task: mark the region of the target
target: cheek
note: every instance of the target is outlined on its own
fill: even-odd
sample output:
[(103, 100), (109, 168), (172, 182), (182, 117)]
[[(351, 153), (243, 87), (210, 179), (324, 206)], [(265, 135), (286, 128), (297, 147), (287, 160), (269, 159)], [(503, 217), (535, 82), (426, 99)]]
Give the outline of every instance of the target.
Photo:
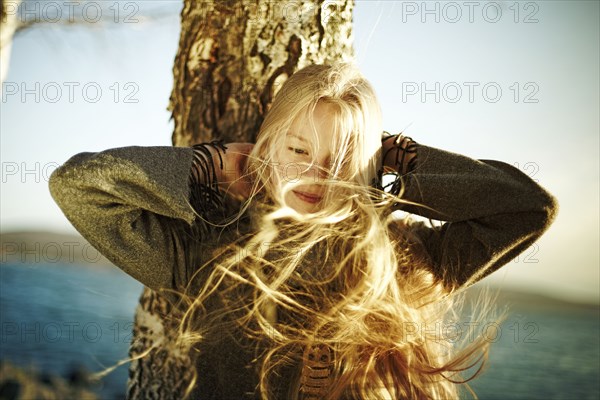
[(299, 182), (303, 178), (305, 179), (310, 177), (309, 171), (306, 166), (298, 163), (289, 163), (281, 167), (279, 174), (282, 184), (289, 183), (295, 183)]
[(286, 155), (279, 152), (273, 160), (272, 169), (273, 175), (280, 181), (284, 179), (283, 177), (286, 175), (286, 169), (292, 162), (289, 157), (286, 157)]
[(283, 166), (284, 165), (281, 160), (273, 160), (269, 167), (268, 178), (266, 185), (266, 189), (269, 194), (271, 198), (278, 198), (281, 192), (281, 189), (285, 183), (285, 170)]
[(289, 151), (284, 150), (275, 154), (271, 166), (274, 185), (280, 188), (287, 183), (298, 183), (302, 178), (307, 179), (312, 183), (320, 182), (322, 173), (321, 175), (317, 166), (311, 165), (302, 155), (295, 155)]
[(294, 183), (299, 182), (300, 179), (308, 177), (309, 169), (304, 163), (292, 158), (281, 158), (274, 162), (272, 170), (278, 186), (280, 187), (287, 183)]

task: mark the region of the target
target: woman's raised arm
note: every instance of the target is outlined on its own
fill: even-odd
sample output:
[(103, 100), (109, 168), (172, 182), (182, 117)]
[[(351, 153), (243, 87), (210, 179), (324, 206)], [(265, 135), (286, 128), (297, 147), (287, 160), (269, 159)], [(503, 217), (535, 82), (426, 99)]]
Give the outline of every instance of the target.
[(52, 173), (49, 182), (49, 188), (52, 196), (72, 225), (96, 248), (112, 262), (138, 281), (155, 290), (162, 288), (182, 288), (188, 281), (198, 260), (196, 256), (201, 237), (210, 231), (210, 225), (205, 223), (205, 219), (217, 218), (221, 201), (221, 195), (217, 183), (211, 180), (214, 169), (211, 155), (225, 150), (221, 145), (214, 143), (187, 147), (156, 146), (152, 147), (133, 146), (110, 149), (99, 152), (84, 152), (75, 155)]
[[(472, 284), (509, 262), (535, 242), (546, 230), (556, 217), (558, 206), (555, 198), (521, 171), (507, 163), (491, 160), (477, 160), (458, 154), (418, 144), (410, 138), (383, 137), (384, 166), (400, 172), (391, 186), (395, 195), (404, 187), (402, 199), (422, 205), (398, 204), (397, 209), (444, 222), (441, 226), (432, 228), (425, 225), (416, 225), (416, 233), (429, 256), (434, 274), (449, 287)], [(401, 157), (404, 148), (406, 155)]]

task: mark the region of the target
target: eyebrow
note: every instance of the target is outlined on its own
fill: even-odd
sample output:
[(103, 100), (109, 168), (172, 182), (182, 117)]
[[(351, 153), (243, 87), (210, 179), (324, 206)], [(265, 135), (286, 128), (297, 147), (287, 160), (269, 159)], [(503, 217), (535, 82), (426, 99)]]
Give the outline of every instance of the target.
[(297, 139), (304, 142), (307, 142), (307, 140), (303, 137), (294, 133), (288, 132), (288, 135)]

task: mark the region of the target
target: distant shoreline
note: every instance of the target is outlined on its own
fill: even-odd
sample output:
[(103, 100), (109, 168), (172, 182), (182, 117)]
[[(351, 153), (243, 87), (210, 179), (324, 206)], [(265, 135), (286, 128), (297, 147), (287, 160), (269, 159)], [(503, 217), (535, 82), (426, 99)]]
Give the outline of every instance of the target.
[[(70, 234), (54, 232), (46, 230), (15, 230), (6, 232), (0, 234), (0, 265), (12, 263), (21, 264), (76, 264), (84, 266), (118, 268), (104, 256), (79, 234)], [(552, 310), (567, 310), (576, 308), (581, 309), (600, 310), (600, 304), (592, 302), (582, 302), (574, 301), (539, 293), (534, 293), (512, 288), (500, 288), (491, 285), (488, 289), (491, 295), (498, 293), (497, 302), (501, 304), (514, 304), (521, 308), (535, 307), (536, 309), (545, 308)], [(468, 299), (474, 300), (482, 289), (480, 283), (468, 290)]]

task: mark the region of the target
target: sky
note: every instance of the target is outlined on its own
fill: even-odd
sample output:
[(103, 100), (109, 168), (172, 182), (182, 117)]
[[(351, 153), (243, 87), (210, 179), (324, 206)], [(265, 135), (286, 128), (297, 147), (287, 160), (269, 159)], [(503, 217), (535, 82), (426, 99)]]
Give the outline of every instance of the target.
[[(516, 166), (558, 198), (560, 209), (555, 223), (535, 245), (484, 281), (504, 287), (522, 289), (571, 300), (597, 302), (600, 295), (599, 256), (599, 81), (600, 17), (598, 1), (505, 1), (464, 2), (358, 1), (354, 13), (356, 62), (376, 90), (383, 108), (384, 128), (393, 133), (403, 132), (418, 142), (476, 158), (501, 160)], [(172, 123), (166, 109), (173, 82), (172, 67), (178, 44), (180, 2), (176, 1), (117, 2), (119, 13), (100, 27), (93, 24), (69, 26), (47, 22), (15, 36), (8, 74), (2, 88), (0, 107), (1, 180), (0, 231), (39, 229), (76, 233), (50, 196), (46, 181), (53, 170), (76, 153), (131, 145), (150, 146), (171, 146)], [(147, 22), (140, 18), (150, 7), (159, 7), (165, 13), (161, 19)]]

